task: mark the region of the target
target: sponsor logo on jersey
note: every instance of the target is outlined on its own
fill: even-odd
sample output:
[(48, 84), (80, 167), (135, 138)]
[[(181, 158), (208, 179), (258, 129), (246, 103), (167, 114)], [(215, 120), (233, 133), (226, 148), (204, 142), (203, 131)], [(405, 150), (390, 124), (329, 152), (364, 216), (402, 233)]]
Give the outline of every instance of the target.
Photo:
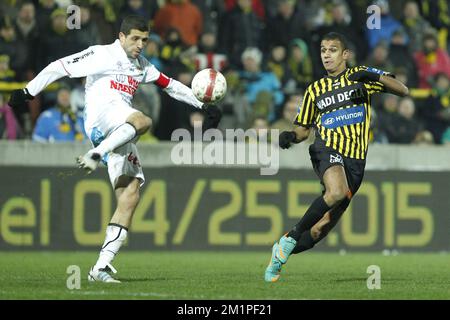
[[(132, 95), (134, 95), (140, 83), (140, 82), (134, 79), (133, 77), (129, 76), (125, 76), (119, 75), (121, 76), (116, 76), (117, 81), (111, 80), (110, 81), (110, 88), (113, 89)], [(120, 82), (125, 82), (126, 79), (127, 83), (122, 83)]]
[[(92, 50), (88, 52), (87, 52), (80, 56), (76, 57), (73, 58), (72, 63), (76, 63), (81, 60), (89, 56), (94, 54), (94, 51)], [(70, 61), (68, 61), (68, 64), (70, 64)]]
[(342, 109), (336, 110), (326, 114), (322, 115), (321, 122), (325, 128), (329, 129), (333, 129), (339, 127), (350, 125), (363, 122), (365, 118), (365, 110), (364, 106), (350, 107), (352, 108)]
[(346, 104), (349, 102), (357, 100), (365, 97), (365, 90), (361, 87), (356, 87), (351, 89), (342, 91), (322, 98), (318, 100), (316, 104), (319, 110), (323, 110), (331, 106), (341, 106)]

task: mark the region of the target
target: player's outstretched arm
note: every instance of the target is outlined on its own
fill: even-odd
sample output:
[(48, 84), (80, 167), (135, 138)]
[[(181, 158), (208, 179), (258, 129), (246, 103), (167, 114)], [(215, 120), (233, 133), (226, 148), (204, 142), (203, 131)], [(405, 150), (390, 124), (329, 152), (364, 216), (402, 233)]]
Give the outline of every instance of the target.
[(197, 99), (193, 93), (191, 88), (176, 80), (165, 75), (157, 70), (154, 66), (150, 66), (147, 72), (147, 77), (143, 82), (153, 82), (165, 91), (168, 95), (177, 100), (191, 105), (198, 109), (202, 109), (205, 113), (204, 129), (217, 128), (222, 116), (220, 109), (215, 104), (205, 104)]
[(94, 46), (80, 52), (64, 57), (53, 62), (47, 66), (32, 80), (27, 84), (26, 88), (13, 91), (9, 101), (9, 105), (14, 108), (24, 104), (28, 101), (31, 100), (42, 91), (50, 84), (66, 76), (73, 78), (76, 77), (83, 77), (101, 70), (104, 66), (102, 56), (105, 56), (102, 51), (102, 46)]
[(399, 96), (405, 96), (409, 94), (409, 90), (404, 84), (397, 80), (396, 80), (394, 75), (388, 72), (383, 71), (375, 68), (370, 68), (365, 66), (361, 66), (359, 70), (349, 75), (348, 78), (351, 81), (368, 82), (381, 82), (385, 87), (387, 92), (392, 93)]
[(40, 92), (44, 89), (51, 83), (67, 75), (61, 63), (57, 61), (51, 63), (46, 67), (32, 80), (28, 83), (26, 87), (22, 89), (14, 90), (11, 95), (8, 103), (11, 107), (16, 108), (24, 105), (27, 101), (31, 100)]
[(399, 96), (406, 96), (409, 94), (409, 90), (403, 83), (396, 79), (386, 75), (381, 75), (379, 81), (385, 85), (387, 92), (392, 93)]

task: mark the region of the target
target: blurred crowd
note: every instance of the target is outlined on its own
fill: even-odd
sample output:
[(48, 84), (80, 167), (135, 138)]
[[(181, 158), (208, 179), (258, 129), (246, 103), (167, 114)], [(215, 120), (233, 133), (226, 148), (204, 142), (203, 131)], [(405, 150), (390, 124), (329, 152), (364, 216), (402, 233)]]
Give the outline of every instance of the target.
[[(84, 105), (84, 79), (65, 79), (52, 85), (21, 110), (12, 110), (6, 103), (11, 90), (22, 88), (49, 63), (62, 57), (85, 49), (91, 45), (112, 43), (117, 37), (121, 20), (126, 15), (137, 14), (146, 18), (152, 31), (143, 55), (161, 71), (189, 86), (195, 72), (205, 68), (213, 68), (222, 72), (227, 79), (228, 89), (226, 97), (218, 104), (224, 115), (220, 125), (220, 129), (243, 128), (290, 130), (295, 116), (301, 104), (304, 90), (312, 81), (326, 75), (320, 60), (320, 40), (323, 35), (332, 31), (343, 33), (350, 40), (351, 58), (348, 65), (366, 65), (392, 72), (410, 88), (411, 96), (402, 98), (387, 94), (373, 98), (372, 142), (412, 144), (450, 144), (450, 59), (449, 54), (450, 0), (169, 0), (1, 0), (0, 5), (0, 139), (31, 139), (41, 142), (86, 140), (83, 125), (82, 112)], [(140, 141), (149, 142), (170, 139), (172, 131), (177, 128), (193, 129), (204, 116), (192, 107), (172, 99), (153, 85), (141, 85), (134, 98), (134, 106), (152, 118), (154, 126)], [(71, 28), (67, 21), (73, 21), (76, 13), (80, 13), (80, 28)], [(372, 23), (379, 13), (380, 28)], [(79, 6), (74, 12), (71, 5)]]

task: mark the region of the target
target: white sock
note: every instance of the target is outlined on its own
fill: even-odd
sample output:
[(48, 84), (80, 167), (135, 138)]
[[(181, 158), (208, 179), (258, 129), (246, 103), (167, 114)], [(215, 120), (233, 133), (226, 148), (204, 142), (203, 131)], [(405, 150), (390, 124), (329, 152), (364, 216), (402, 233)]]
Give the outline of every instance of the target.
[(103, 157), (106, 154), (112, 151), (130, 141), (135, 137), (137, 133), (135, 127), (128, 123), (124, 123), (117, 128), (104, 140), (93, 150), (98, 153)]
[(127, 236), (128, 231), (125, 227), (115, 224), (108, 224), (106, 231), (106, 237), (99, 255), (99, 257), (94, 267), (96, 269), (105, 268), (106, 265), (112, 262), (115, 256), (118, 252), (121, 246), (125, 240)]

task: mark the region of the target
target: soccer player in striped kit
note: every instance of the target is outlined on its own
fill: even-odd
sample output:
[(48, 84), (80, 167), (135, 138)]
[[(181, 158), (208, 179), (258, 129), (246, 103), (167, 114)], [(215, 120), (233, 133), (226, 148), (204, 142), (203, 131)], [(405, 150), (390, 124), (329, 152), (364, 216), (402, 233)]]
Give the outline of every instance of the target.
[(380, 92), (387, 92), (402, 96), (408, 95), (408, 88), (389, 73), (373, 68), (362, 66), (347, 68), (346, 62), (349, 57), (347, 41), (343, 35), (333, 32), (324, 36), (321, 42), (321, 59), (327, 75), (309, 85), (305, 93), (302, 105), (294, 122), (298, 126), (293, 130), (280, 133), (279, 146), (285, 149), (308, 138), (311, 129), (315, 129), (315, 141), (309, 148), (312, 165), (324, 189), (321, 196), (315, 199), (300, 221), (273, 246), (271, 260), (265, 272), (265, 281), (274, 282), (279, 279), (282, 265), (286, 263), (290, 255), (302, 252), (311, 248), (328, 234), (336, 224), (360, 186), (363, 179), (369, 140), (369, 130), (371, 114), (371, 95)]

